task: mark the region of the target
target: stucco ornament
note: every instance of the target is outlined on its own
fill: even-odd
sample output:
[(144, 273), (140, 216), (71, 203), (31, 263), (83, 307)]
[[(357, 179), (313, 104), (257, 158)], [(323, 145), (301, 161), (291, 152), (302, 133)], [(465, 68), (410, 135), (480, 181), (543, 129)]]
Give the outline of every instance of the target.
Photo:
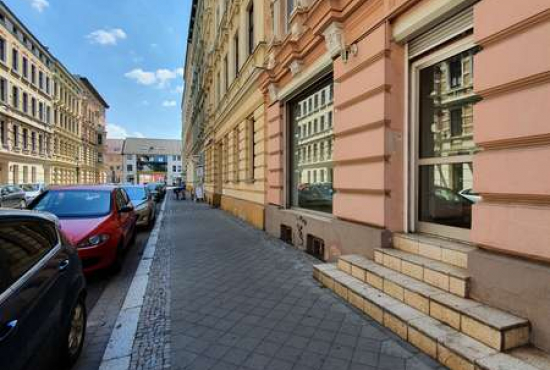
[(268, 88), (269, 96), (271, 101), (274, 102), (278, 100), (278, 89), (276, 85), (272, 83), (268, 86)]
[(267, 58), (267, 62), (266, 66), (268, 70), (271, 70), (275, 68), (276, 63), (276, 59), (274, 53), (270, 53)]
[(304, 28), (302, 22), (301, 24), (301, 20), (298, 19), (292, 23), (291, 30), (291, 40), (296, 41), (301, 37), (304, 32)]
[(303, 62), (299, 60), (294, 60), (290, 65), (289, 67), (292, 74), (294, 76), (298, 74), (302, 71), (303, 66)]
[(325, 39), (327, 49), (333, 58), (341, 54), (344, 49), (345, 51), (345, 42), (344, 38), (343, 27), (341, 23), (337, 22), (332, 22), (327, 28), (324, 32), (323, 35)]

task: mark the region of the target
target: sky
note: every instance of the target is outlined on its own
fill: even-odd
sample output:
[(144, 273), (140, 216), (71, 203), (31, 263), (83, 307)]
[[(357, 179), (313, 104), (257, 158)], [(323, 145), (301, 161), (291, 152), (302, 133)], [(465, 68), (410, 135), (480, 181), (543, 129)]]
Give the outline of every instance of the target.
[(183, 89), (183, 68), (191, 0), (3, 0), (6, 4), (38, 39), (74, 74), (85, 76), (91, 81), (110, 106), (107, 115), (108, 138), (140, 137), (181, 139), (181, 100)]

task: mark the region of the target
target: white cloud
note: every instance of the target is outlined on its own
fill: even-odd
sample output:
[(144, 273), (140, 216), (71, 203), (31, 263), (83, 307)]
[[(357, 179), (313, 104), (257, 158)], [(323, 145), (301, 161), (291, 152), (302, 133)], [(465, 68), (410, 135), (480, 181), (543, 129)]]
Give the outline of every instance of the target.
[(107, 124), (107, 137), (111, 139), (124, 139), (128, 137), (134, 137), (143, 138), (144, 136), (141, 132), (137, 131), (132, 132), (127, 130), (127, 129), (122, 126), (114, 124), (110, 123), (112, 124)]
[(174, 100), (167, 100), (162, 103), (163, 108), (164, 107), (175, 107), (177, 104), (178, 103)]
[(86, 36), (87, 40), (88, 38), (92, 44), (107, 45), (117, 45), (118, 41), (126, 39), (127, 35), (123, 29), (117, 28), (112, 29), (100, 29), (93, 32)]
[(173, 88), (171, 92), (175, 94), (182, 94), (184, 91), (184, 86), (182, 85), (178, 85), (180, 86), (176, 86), (174, 89)]
[(135, 80), (139, 84), (149, 86), (154, 85), (159, 88), (165, 88), (169, 86), (172, 80), (178, 78), (178, 76), (182, 76), (181, 68), (173, 70), (163, 68), (155, 71), (146, 71), (140, 68), (136, 68), (131, 71), (126, 73), (125, 77)]
[(31, 6), (36, 10), (41, 13), (42, 12), (48, 7), (50, 6), (49, 1), (45, 0), (30, 0)]

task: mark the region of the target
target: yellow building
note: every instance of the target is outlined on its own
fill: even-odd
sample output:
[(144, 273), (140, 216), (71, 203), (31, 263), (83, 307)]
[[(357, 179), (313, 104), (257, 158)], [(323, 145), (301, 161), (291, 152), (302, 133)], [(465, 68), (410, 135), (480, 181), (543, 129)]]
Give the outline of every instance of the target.
[(17, 184), (28, 183), (49, 182), (50, 171), (49, 164), (52, 157), (53, 128), (52, 121), (52, 71), (54, 67), (54, 58), (48, 51), (4, 4), (0, 2), (0, 183), (13, 183)]
[(183, 104), (183, 128), (184, 158), (186, 162), (188, 187), (204, 189), (205, 199), (210, 203), (232, 213), (260, 228), (264, 227), (264, 210), (266, 187), (266, 133), (264, 98), (259, 86), (259, 78), (261, 73), (266, 49), (264, 30), (264, 2), (257, 0), (230, 2), (219, 0), (194, 1), (188, 43), (188, 49), (185, 72), (186, 86)]
[(56, 60), (55, 64), (54, 85), (54, 115), (53, 117), (55, 134), (54, 143), (54, 152), (51, 173), (51, 183), (64, 185), (67, 184), (75, 184), (79, 182), (79, 177), (78, 168), (81, 155), (82, 142), (81, 133), (81, 120), (82, 90), (78, 81), (62, 64), (61, 62)]

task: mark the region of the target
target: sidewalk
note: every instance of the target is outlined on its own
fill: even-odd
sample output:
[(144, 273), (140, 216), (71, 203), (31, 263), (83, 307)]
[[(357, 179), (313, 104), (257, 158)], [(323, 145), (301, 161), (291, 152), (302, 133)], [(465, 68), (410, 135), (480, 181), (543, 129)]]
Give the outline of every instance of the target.
[(399, 370), (444, 369), (435, 362), (350, 306), (346, 305), (328, 290), (322, 288), (312, 279), (312, 266), (316, 260), (220, 211), (212, 209), (203, 204), (169, 200), (166, 208), (134, 344), (131, 363), (131, 369), (270, 369), (276, 370), (297, 369), (378, 369)]

